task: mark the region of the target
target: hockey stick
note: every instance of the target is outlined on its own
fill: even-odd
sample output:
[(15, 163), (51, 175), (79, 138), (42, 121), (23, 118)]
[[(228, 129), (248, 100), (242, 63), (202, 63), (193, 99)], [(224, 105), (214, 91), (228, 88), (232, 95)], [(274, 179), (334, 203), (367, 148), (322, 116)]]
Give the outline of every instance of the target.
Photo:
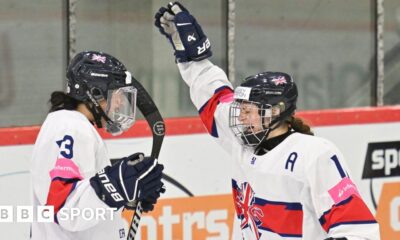
[[(165, 126), (164, 121), (161, 115), (151, 97), (141, 84), (137, 80), (132, 77), (132, 84), (137, 90), (137, 106), (145, 118), (152, 132), (153, 141), (152, 146), (151, 156), (157, 159), (159, 155), (165, 133)], [(133, 216), (130, 224), (130, 228), (128, 234), (127, 240), (133, 240), (137, 233), (141, 216), (143, 210), (141, 206), (141, 202), (138, 202), (136, 206), (135, 212)]]

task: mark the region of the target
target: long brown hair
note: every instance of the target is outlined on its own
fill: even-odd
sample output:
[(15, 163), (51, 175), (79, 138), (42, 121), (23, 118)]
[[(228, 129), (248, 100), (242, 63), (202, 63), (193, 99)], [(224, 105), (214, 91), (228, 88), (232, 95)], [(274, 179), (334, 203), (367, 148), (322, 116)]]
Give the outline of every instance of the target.
[(288, 120), (288, 122), (291, 128), (292, 129), (296, 132), (297, 132), (309, 135), (314, 135), (314, 134), (311, 129), (311, 128), (308, 124), (307, 125), (303, 119), (293, 116), (291, 116)]

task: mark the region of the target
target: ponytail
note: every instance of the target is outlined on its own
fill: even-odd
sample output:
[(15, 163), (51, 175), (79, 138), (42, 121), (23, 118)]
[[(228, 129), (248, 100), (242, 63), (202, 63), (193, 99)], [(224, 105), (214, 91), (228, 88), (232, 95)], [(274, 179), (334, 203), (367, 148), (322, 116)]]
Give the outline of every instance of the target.
[(309, 135), (314, 135), (314, 133), (312, 131), (310, 126), (305, 123), (303, 119), (292, 116), (291, 116), (288, 121), (289, 124), (292, 129), (296, 132), (297, 132)]
[(54, 91), (51, 95), (51, 97), (49, 101), (51, 105), (49, 112), (53, 112), (55, 111), (64, 109), (69, 110), (76, 110), (78, 106), (81, 102), (71, 97), (63, 92), (59, 91)]

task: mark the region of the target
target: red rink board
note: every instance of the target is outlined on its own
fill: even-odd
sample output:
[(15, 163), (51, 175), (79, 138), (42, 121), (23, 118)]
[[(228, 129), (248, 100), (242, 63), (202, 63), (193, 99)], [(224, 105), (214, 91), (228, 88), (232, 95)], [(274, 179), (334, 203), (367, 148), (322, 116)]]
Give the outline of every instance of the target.
[[(354, 124), (368, 124), (379, 123), (400, 122), (400, 106), (391, 106), (389, 107), (372, 107), (360, 108), (307, 111), (301, 111), (295, 115), (302, 118), (313, 127), (324, 126), (349, 125)], [(28, 144), (34, 144), (38, 133), (40, 129), (40, 126), (31, 126), (27, 127), (0, 128), (0, 146)], [(188, 117), (186, 118), (173, 118), (165, 119), (166, 127), (166, 135), (180, 135), (206, 133), (206, 131), (199, 117)], [(147, 137), (152, 135), (146, 121), (140, 120), (127, 132), (117, 137), (113, 137), (100, 128), (99, 132), (104, 139), (115, 138), (124, 138)]]

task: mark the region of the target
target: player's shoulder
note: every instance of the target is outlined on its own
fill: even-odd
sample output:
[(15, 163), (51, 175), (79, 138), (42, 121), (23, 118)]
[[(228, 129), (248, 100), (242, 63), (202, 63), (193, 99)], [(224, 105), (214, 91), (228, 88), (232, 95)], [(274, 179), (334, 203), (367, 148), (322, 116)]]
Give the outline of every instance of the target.
[(77, 123), (80, 124), (87, 123), (88, 119), (83, 114), (78, 111), (70, 110), (60, 110), (53, 112), (49, 113), (46, 119), (46, 121), (50, 121), (61, 124), (73, 124)]
[(304, 134), (296, 132), (290, 135), (291, 145), (295, 144), (296, 145), (308, 151), (317, 152), (323, 153), (324, 152), (336, 150), (337, 148), (334, 143), (329, 140), (325, 138), (313, 135)]
[(337, 156), (340, 159), (344, 159), (343, 155), (339, 149), (338, 149), (334, 143), (329, 140), (322, 137), (309, 135), (299, 133), (295, 133), (291, 135), (293, 143), (293, 149), (297, 151), (300, 154), (305, 157), (305, 163), (306, 168), (310, 167), (315, 164), (319, 165), (330, 164), (333, 162), (331, 160), (333, 156)]
[(55, 133), (57, 132), (70, 133), (82, 136), (88, 137), (93, 135), (93, 128), (87, 118), (81, 113), (77, 111), (67, 110), (60, 110), (53, 112), (49, 113), (41, 128), (46, 128), (51, 131)]

